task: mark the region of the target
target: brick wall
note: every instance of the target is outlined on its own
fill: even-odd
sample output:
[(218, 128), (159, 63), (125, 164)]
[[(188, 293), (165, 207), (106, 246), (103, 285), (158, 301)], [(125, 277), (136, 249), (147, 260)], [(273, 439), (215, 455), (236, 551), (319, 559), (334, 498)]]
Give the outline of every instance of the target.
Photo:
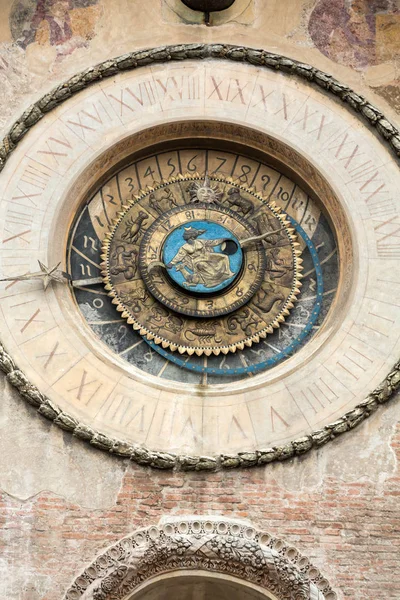
[[(211, 514), (250, 519), (256, 526), (284, 539), (309, 557), (327, 578), (340, 597), (355, 600), (398, 600), (400, 596), (400, 476), (390, 476), (382, 485), (364, 480), (348, 483), (335, 477), (325, 478), (321, 484), (291, 492), (274, 477), (274, 467), (212, 473), (171, 473), (151, 470), (128, 464), (116, 502), (104, 510), (92, 510), (66, 501), (60, 496), (44, 492), (23, 502), (3, 494), (0, 501), (0, 555), (9, 565), (22, 564), (27, 575), (24, 586), (15, 597), (21, 600), (59, 600), (73, 578), (105, 548), (137, 528), (156, 523), (165, 514)], [(50, 585), (45, 595), (37, 595), (37, 582), (42, 576)], [(392, 442), (392, 449), (400, 455), (400, 427)], [(17, 592), (10, 587), (12, 597)], [(290, 470), (291, 464), (281, 466)]]

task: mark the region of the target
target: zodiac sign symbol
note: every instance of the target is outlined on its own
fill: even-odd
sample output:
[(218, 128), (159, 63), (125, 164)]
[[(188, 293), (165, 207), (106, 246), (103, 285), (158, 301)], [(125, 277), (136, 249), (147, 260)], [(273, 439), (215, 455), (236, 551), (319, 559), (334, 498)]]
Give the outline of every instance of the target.
[(141, 312), (143, 306), (145, 306), (147, 301), (150, 297), (149, 294), (144, 286), (140, 286), (135, 289), (128, 292), (120, 292), (121, 301), (127, 306), (131, 308), (134, 313), (138, 313)]
[(160, 201), (166, 200), (168, 203), (171, 209), (179, 206), (172, 192), (168, 187), (165, 191), (165, 196), (160, 198)]
[(216, 334), (216, 328), (217, 326), (215, 322), (208, 322), (200, 321), (195, 323), (194, 327), (192, 329), (188, 329), (185, 333), (185, 337), (188, 341), (192, 342), (196, 340), (197, 337), (200, 342), (206, 343), (210, 343), (214, 339), (215, 343), (220, 343), (222, 340), (222, 338)]
[(163, 213), (163, 210), (156, 198), (154, 193), (153, 193), (149, 195), (149, 204), (152, 209), (160, 215), (164, 214)]
[(114, 261), (114, 266), (110, 269), (111, 275), (118, 275), (119, 273), (123, 273), (126, 280), (132, 280), (137, 272), (137, 263), (138, 253), (135, 249), (128, 251), (126, 251), (124, 246), (120, 245), (116, 247), (115, 251), (110, 258)]
[(241, 196), (239, 188), (233, 187), (228, 190), (228, 196), (226, 200), (230, 208), (236, 208), (237, 212), (245, 216), (254, 211), (253, 203), (249, 200)]
[(248, 308), (244, 309), (244, 310), (233, 315), (228, 318), (228, 322), (229, 335), (235, 335), (237, 332), (237, 328), (240, 327), (245, 334), (249, 336), (252, 334), (251, 328), (256, 328), (262, 321), (256, 317)]
[(129, 243), (134, 244), (143, 232), (142, 227), (142, 223), (148, 219), (149, 215), (143, 211), (140, 211), (135, 221), (133, 218), (127, 219), (125, 232), (120, 236)]
[(267, 313), (271, 311), (277, 301), (282, 305), (282, 303), (285, 299), (285, 296), (281, 292), (277, 292), (271, 284), (263, 284), (255, 296), (253, 300), (254, 305), (258, 308), (263, 312)]
[(267, 261), (266, 270), (269, 276), (273, 280), (280, 279), (279, 284), (289, 286), (291, 285), (292, 279), (293, 265), (287, 263), (285, 257), (281, 256), (280, 252), (280, 248), (272, 248), (268, 256), (267, 253)]
[(154, 306), (151, 311), (152, 313), (148, 321), (150, 328), (158, 333), (162, 330), (165, 330), (176, 334), (180, 332), (185, 322), (179, 317), (175, 315), (171, 314), (164, 308), (160, 306)]
[(149, 204), (151, 208), (161, 216), (165, 211), (162, 206), (162, 202), (165, 201), (168, 203), (170, 208), (178, 207), (179, 205), (174, 196), (170, 188), (164, 190), (165, 195), (157, 199), (154, 193), (149, 195)]
[(268, 247), (281, 247), (288, 246), (290, 242), (284, 232), (285, 228), (281, 226), (281, 223), (278, 218), (274, 217), (267, 213), (263, 212), (256, 217), (258, 218), (253, 218), (254, 225), (259, 233), (262, 234), (267, 231), (271, 232), (269, 236), (265, 236), (264, 240)]

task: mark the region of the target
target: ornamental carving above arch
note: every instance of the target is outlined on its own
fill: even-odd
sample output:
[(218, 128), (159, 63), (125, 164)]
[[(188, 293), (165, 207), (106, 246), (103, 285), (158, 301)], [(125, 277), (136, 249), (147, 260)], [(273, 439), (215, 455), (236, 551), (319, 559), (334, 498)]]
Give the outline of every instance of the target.
[(160, 575), (181, 571), (203, 571), (205, 575), (215, 573), (237, 578), (268, 592), (281, 600), (336, 600), (337, 595), (317, 568), (295, 548), (265, 532), (256, 529), (247, 521), (218, 517), (195, 516), (162, 518), (157, 526), (140, 529), (119, 541), (97, 557), (75, 580), (65, 593), (64, 600), (123, 600), (145, 583)]

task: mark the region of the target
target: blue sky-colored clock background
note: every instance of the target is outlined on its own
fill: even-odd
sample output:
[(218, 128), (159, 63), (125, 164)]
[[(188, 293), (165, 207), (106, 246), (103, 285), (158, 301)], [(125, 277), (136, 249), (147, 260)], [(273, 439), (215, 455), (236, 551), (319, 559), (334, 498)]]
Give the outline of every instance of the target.
[[(184, 284), (186, 280), (182, 273), (174, 267), (168, 270), (169, 275), (175, 282), (186, 290), (195, 292), (208, 294), (217, 292), (227, 287), (236, 277), (240, 272), (243, 260), (243, 253), (238, 240), (234, 234), (222, 225), (211, 221), (199, 220), (195, 220), (184, 224), (171, 232), (165, 241), (163, 249), (163, 262), (168, 265), (174, 258), (182, 246), (188, 242), (182, 237), (186, 228), (190, 227), (206, 231), (195, 239), (200, 240), (210, 240), (222, 238), (236, 242), (237, 248), (235, 252), (229, 255), (230, 270), (235, 274), (221, 283), (213, 287), (207, 287), (200, 283), (196, 285), (188, 287)], [(220, 245), (214, 247), (214, 252), (222, 254), (224, 253)]]

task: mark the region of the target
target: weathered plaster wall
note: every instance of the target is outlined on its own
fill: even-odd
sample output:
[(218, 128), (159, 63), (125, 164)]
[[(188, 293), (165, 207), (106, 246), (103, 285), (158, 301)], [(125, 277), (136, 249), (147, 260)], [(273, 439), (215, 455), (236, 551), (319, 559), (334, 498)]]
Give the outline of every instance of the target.
[[(100, 453), (39, 418), (1, 376), (0, 500), (0, 598), (11, 600), (59, 600), (73, 577), (105, 547), (137, 527), (157, 522), (162, 514), (220, 514), (249, 518), (258, 526), (289, 541), (314, 560), (341, 598), (371, 599), (377, 597), (394, 600), (400, 597), (400, 519), (398, 509), (400, 491), (397, 458), (400, 447), (400, 434), (395, 432), (400, 413), (398, 401), (381, 408), (356, 430), (301, 459), (257, 469), (210, 474), (168, 473), (151, 471)], [(134, 49), (170, 43), (202, 41), (221, 41), (265, 48), (309, 63), (336, 76), (379, 106), (392, 120), (400, 122), (400, 13), (395, 1), (357, 2), (314, 0), (258, 0), (243, 3), (243, 11), (231, 16), (229, 22), (209, 28), (192, 22), (195, 18), (189, 11), (181, 13), (179, 0), (73, 0), (63, 3), (65, 28), (60, 32), (51, 22), (48, 4), (34, 0), (0, 0), (0, 125), (3, 133), (27, 106), (68, 76), (100, 61)]]
[(400, 26), (400, 9), (396, 0), (351, 0), (286, 0), (237, 0), (243, 11), (238, 10), (224, 22), (212, 28), (194, 23), (200, 19), (195, 12), (186, 9), (182, 10), (180, 0), (154, 0), (145, 3), (135, 0), (72, 0), (61, 3), (66, 8), (60, 11), (66, 29), (62, 32), (51, 24), (54, 20), (48, 2), (33, 0), (1, 0), (0, 49), (0, 77), (3, 103), (0, 124), (4, 127), (35, 98), (67, 77), (96, 63), (135, 49), (171, 43), (208, 42), (221, 42), (245, 44), (284, 54), (309, 63), (332, 74), (376, 102), (392, 117), (398, 103), (400, 68), (399, 30)]
[(1, 455), (10, 472), (1, 481), (0, 517), (1, 521), (0, 598), (16, 600), (59, 600), (74, 577), (105, 548), (136, 528), (156, 523), (163, 514), (211, 514), (245, 518), (298, 548), (309, 557), (328, 579), (340, 598), (367, 600), (377, 597), (396, 600), (400, 593), (400, 566), (399, 562), (400, 540), (398, 507), (399, 477), (396, 469), (400, 448), (400, 431), (396, 434), (394, 425), (398, 408), (395, 403), (381, 410), (357, 430), (306, 457), (264, 468), (216, 473), (172, 473), (148, 470), (104, 455), (42, 421), (14, 392), (3, 397), (2, 422), (13, 413), (12, 424), (18, 419), (22, 430), (17, 435), (10, 426), (2, 440)]

